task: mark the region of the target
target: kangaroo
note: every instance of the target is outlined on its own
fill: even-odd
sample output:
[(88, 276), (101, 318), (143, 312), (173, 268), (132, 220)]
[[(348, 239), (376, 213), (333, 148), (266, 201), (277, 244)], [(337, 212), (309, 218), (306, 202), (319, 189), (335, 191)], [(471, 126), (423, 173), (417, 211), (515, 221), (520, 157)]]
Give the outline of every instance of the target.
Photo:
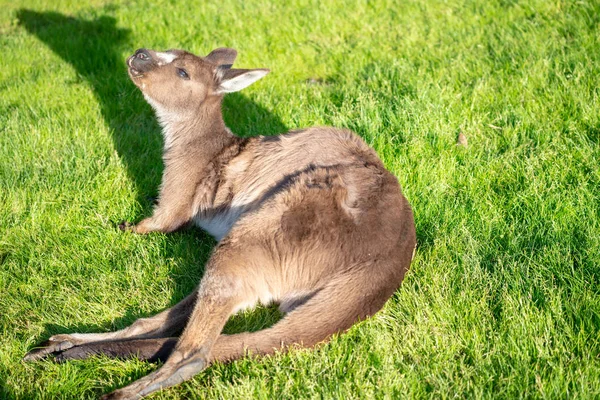
[[(130, 78), (154, 109), (164, 133), (164, 170), (158, 203), (151, 216), (136, 224), (122, 224), (121, 229), (141, 234), (157, 231), (171, 232), (193, 221), (219, 241), (207, 263), (200, 285), (181, 302), (153, 317), (139, 319), (125, 329), (108, 333), (64, 334), (53, 336), (40, 347), (29, 352), (24, 360), (38, 360), (54, 353), (56, 361), (80, 359), (96, 354), (165, 361), (161, 368), (125, 387), (106, 395), (104, 399), (128, 399), (139, 398), (189, 379), (216, 361), (227, 362), (249, 354), (266, 355), (295, 346), (310, 347), (348, 329), (355, 323), (376, 313), (399, 287), (410, 265), (416, 244), (413, 213), (395, 176), (388, 172), (375, 152), (358, 136), (347, 130), (324, 127), (304, 129), (277, 136), (237, 137), (224, 125), (221, 108), (223, 94), (241, 90), (268, 74), (268, 69), (232, 69), (237, 51), (220, 47), (203, 58), (182, 50), (158, 51), (139, 49), (127, 61)], [(272, 327), (254, 333), (220, 334), (230, 315), (242, 309), (276, 302), (285, 316)]]

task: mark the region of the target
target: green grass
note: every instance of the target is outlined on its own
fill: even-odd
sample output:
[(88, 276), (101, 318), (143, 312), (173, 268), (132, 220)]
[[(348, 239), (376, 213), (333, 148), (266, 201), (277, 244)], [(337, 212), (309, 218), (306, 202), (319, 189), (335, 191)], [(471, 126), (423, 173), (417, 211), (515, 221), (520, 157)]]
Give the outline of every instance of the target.
[[(294, 128), (323, 124), (352, 128), (374, 147), (399, 179), (415, 212), (419, 249), (403, 285), (380, 313), (319, 348), (213, 366), (190, 381), (152, 398), (491, 398), (599, 398), (600, 389), (600, 2), (596, 1), (306, 1), (272, 2), (245, 0), (225, 2), (0, 0), (0, 398), (91, 398), (129, 383), (157, 367), (148, 363), (100, 358), (57, 365), (50, 361), (23, 365), (19, 360), (31, 347), (55, 333), (105, 331), (125, 327), (138, 317), (153, 314), (183, 298), (199, 281), (214, 241), (198, 229), (167, 235), (138, 236), (119, 232), (114, 225), (121, 220), (138, 220), (152, 212), (148, 197), (155, 196), (161, 174), (161, 137), (149, 106), (125, 75), (124, 59), (138, 47), (183, 48), (202, 54), (222, 45), (239, 49), (238, 67), (269, 67), (273, 72), (251, 88), (227, 98), (224, 113), (229, 126), (241, 135), (270, 134)], [(226, 331), (259, 330), (279, 317), (271, 308), (234, 316)], [(459, 131), (470, 140), (467, 148), (455, 145)]]

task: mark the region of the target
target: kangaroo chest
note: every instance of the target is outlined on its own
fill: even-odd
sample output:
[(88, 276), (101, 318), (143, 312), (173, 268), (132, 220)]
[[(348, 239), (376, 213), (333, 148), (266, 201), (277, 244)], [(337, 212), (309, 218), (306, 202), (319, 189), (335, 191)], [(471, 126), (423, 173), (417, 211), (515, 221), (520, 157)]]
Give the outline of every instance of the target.
[(247, 176), (247, 169), (252, 160), (250, 153), (235, 158), (219, 172), (214, 174), (215, 184), (203, 185), (211, 188), (213, 194), (200, 196), (197, 192), (197, 198), (194, 222), (219, 241), (226, 236), (242, 214), (257, 205), (257, 200), (264, 189), (269, 186), (270, 181), (254, 175), (253, 179)]

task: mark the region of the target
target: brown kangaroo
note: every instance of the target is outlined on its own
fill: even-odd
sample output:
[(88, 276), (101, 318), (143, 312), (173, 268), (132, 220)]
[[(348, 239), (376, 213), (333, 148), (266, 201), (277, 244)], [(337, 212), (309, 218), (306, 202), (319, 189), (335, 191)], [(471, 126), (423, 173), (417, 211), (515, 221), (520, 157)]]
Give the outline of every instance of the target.
[[(196, 290), (177, 305), (150, 318), (139, 319), (132, 325), (117, 332), (93, 334), (66, 334), (53, 336), (42, 347), (29, 352), (24, 360), (37, 360), (55, 353), (56, 360), (79, 359), (95, 354), (166, 361), (160, 369), (126, 387), (104, 396), (111, 399), (139, 398), (191, 378), (213, 362), (234, 360), (247, 354), (264, 355), (293, 345), (312, 346), (348, 329), (356, 322), (376, 313), (399, 286), (410, 264), (416, 244), (413, 214), (396, 178), (388, 171), (372, 149), (350, 131), (324, 127), (291, 132), (280, 136), (243, 138), (233, 135), (223, 122), (221, 107), (223, 94), (240, 90), (266, 75), (267, 69), (231, 69), (237, 53), (233, 49), (219, 48), (203, 58), (181, 50), (159, 52), (140, 48), (127, 61), (131, 79), (154, 109), (163, 128), (165, 166), (158, 203), (152, 216), (135, 225), (123, 224), (122, 229), (140, 233), (173, 231), (192, 221), (214, 236), (219, 242), (206, 266), (205, 274)], [(227, 335), (220, 332), (231, 315), (244, 308), (277, 302), (285, 316), (273, 326), (258, 332)], [(179, 338), (172, 337), (183, 330)]]

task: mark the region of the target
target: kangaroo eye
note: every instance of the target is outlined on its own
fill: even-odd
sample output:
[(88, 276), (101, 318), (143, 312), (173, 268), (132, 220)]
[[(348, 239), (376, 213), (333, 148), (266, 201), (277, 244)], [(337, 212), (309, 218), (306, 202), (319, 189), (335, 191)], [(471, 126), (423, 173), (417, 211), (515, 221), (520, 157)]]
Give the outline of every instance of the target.
[(178, 76), (184, 79), (188, 80), (190, 79), (188, 74), (185, 70), (181, 68), (177, 68), (177, 72)]

